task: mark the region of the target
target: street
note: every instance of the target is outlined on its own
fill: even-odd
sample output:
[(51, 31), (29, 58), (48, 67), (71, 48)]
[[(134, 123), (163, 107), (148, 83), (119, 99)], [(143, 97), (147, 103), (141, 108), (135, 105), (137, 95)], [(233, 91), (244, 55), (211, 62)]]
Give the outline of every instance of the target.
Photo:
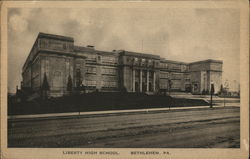
[(171, 110), (143, 113), (136, 112), (132, 113), (110, 114), (74, 117), (67, 118), (47, 119), (20, 121), (10, 121), (8, 128), (8, 147), (75, 147), (98, 148), (223, 148), (240, 147), (240, 107), (221, 107), (219, 108), (208, 108), (181, 110)]

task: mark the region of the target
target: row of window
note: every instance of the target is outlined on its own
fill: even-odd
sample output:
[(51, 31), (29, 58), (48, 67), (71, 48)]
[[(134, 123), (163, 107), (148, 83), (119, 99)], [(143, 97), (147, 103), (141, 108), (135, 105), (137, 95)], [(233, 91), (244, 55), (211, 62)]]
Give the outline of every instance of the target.
[(102, 75), (102, 80), (105, 81), (117, 81), (117, 77), (115, 76), (110, 76)]
[(169, 78), (169, 73), (165, 73), (161, 72), (160, 74), (160, 78)]
[(98, 55), (98, 56), (95, 54), (88, 54), (84, 55), (87, 57), (87, 60), (92, 61), (97, 61), (97, 57), (98, 59), (98, 61), (102, 61), (102, 63), (117, 63), (117, 58), (116, 57), (108, 56), (102, 56)]
[[(172, 85), (171, 83), (171, 89), (180, 89), (181, 87), (181, 80), (173, 80), (171, 81)], [(168, 89), (169, 87), (168, 80), (163, 79), (165, 80), (160, 80), (160, 81), (159, 85), (160, 83), (160, 88), (163, 89)]]
[(143, 59), (145, 58), (140, 59), (136, 57), (134, 58), (127, 58), (127, 62), (130, 63), (131, 62), (135, 65), (141, 64), (139, 65), (143, 66), (147, 66), (146, 65), (150, 66), (154, 65), (155, 62), (153, 60), (149, 59)]
[(86, 67), (86, 73), (96, 73), (96, 67)]
[[(182, 74), (176, 73), (172, 73), (171, 76), (172, 79), (182, 79)], [(160, 78), (169, 78), (170, 76), (170, 74), (169, 73), (165, 73), (161, 72), (160, 74)]]
[[(170, 78), (170, 74), (169, 73), (165, 73), (161, 72), (160, 74), (160, 78), (162, 79), (166, 79)], [(182, 79), (182, 74), (173, 73), (171, 76), (171, 79)], [(190, 82), (190, 78), (185, 78), (183, 79), (187, 82)]]
[[(117, 87), (117, 82), (113, 81), (101, 81), (101, 86), (104, 87)], [(86, 80), (85, 83), (86, 86), (96, 86), (97, 84), (98, 83), (94, 80)]]
[(102, 58), (101, 59), (103, 63), (117, 63), (117, 59), (115, 57), (107, 56), (102, 56)]
[(102, 68), (102, 74), (116, 75), (117, 73), (117, 69), (109, 68)]
[[(111, 68), (102, 68), (101, 71), (102, 74), (115, 75), (117, 74), (117, 69)], [(87, 73), (91, 73), (96, 74), (96, 69), (97, 71), (96, 67), (87, 67), (86, 72)]]
[(69, 43), (56, 40), (55, 40), (49, 39), (51, 40), (41, 40), (40, 43), (41, 48), (47, 48), (56, 49), (63, 50), (67, 50), (67, 49), (72, 47), (72, 44)]
[(140, 59), (136, 57), (132, 60), (134, 60), (134, 62), (139, 62), (139, 60), (142, 64), (149, 63), (147, 64), (152, 64), (153, 62), (151, 59), (147, 60), (143, 58), (144, 59)]
[(182, 74), (173, 73), (171, 76), (172, 79), (182, 79)]
[(171, 88), (174, 89), (180, 89), (181, 87), (181, 80), (172, 80), (172, 83)]
[[(142, 77), (147, 77), (147, 72), (149, 76), (149, 78), (153, 78), (154, 72), (150, 71), (149, 72), (147, 71), (141, 71), (142, 73)], [(135, 70), (135, 77), (140, 77), (140, 70)]]
[(102, 81), (102, 87), (117, 87), (117, 82), (111, 81)]
[(168, 85), (168, 80), (166, 79), (161, 79), (159, 83), (161, 89), (167, 89), (169, 84)]
[(166, 63), (160, 63), (160, 67), (163, 68), (168, 68), (168, 64)]
[(186, 65), (174, 64), (160, 63), (160, 67), (163, 68), (174, 70), (179, 71), (187, 71), (188, 67)]
[(92, 80), (86, 80), (85, 83), (86, 86), (96, 86), (96, 81)]
[(96, 61), (96, 55), (94, 54), (88, 54), (84, 55), (87, 57), (87, 60)]

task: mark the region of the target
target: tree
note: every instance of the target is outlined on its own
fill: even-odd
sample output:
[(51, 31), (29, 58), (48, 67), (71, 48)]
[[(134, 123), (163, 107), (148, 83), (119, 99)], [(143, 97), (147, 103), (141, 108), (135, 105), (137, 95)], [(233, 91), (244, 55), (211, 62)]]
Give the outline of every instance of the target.
[(80, 91), (80, 87), (82, 83), (82, 78), (80, 70), (81, 69), (77, 69), (76, 72), (76, 87), (78, 91)]
[(213, 96), (215, 89), (214, 88), (214, 84), (211, 84), (211, 92), (210, 92)]
[(44, 73), (44, 77), (42, 85), (42, 89), (41, 87), (43, 94), (43, 95), (46, 99), (47, 97), (47, 95), (49, 94), (47, 94), (50, 89), (47, 78), (46, 73)]
[(219, 94), (224, 94), (224, 89), (222, 83), (221, 85)]
[(205, 95), (206, 94), (206, 90), (204, 89), (203, 88), (202, 95)]
[(211, 95), (210, 100), (210, 108), (212, 108), (213, 107), (212, 98), (213, 95), (215, 90), (214, 89), (214, 84), (212, 82), (211, 86), (211, 90), (210, 91)]
[(168, 81), (168, 86), (169, 96), (170, 94), (170, 93), (172, 86), (173, 83), (172, 82), (169, 78)]
[(46, 73), (44, 73), (44, 77), (42, 86), (42, 90), (46, 90), (46, 91), (50, 90), (50, 89), (47, 79)]
[(73, 87), (71, 75), (68, 76), (67, 90), (68, 91), (71, 93), (72, 91), (72, 87)]

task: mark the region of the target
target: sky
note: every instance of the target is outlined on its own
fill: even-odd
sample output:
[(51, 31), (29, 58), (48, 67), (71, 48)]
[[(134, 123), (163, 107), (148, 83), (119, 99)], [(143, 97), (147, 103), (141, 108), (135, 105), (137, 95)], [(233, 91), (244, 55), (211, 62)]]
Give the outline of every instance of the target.
[(8, 8), (8, 92), (15, 92), (17, 84), (20, 87), (22, 67), (32, 47), (39, 32), (55, 34), (73, 37), (76, 45), (84, 46), (89, 45), (94, 45), (97, 50), (103, 50), (107, 51), (118, 50), (124, 50), (147, 53), (158, 55), (169, 60), (175, 60), (185, 62), (191, 62), (201, 60), (210, 59), (223, 60), (223, 81), (228, 80), (231, 87), (235, 84), (235, 79), (239, 83), (240, 72), (239, 68), (240, 62), (240, 45), (239, 47), (240, 29), (239, 10), (235, 9), (191, 8), (95, 8)]

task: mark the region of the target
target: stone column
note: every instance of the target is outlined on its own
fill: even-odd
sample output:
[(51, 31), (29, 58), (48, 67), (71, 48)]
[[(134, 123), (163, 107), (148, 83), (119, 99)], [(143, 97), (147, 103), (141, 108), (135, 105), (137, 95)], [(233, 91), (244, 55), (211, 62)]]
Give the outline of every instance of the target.
[(147, 69), (147, 93), (149, 90), (149, 71)]
[(132, 91), (135, 92), (135, 71), (136, 70), (132, 69)]
[(155, 93), (155, 80), (156, 82), (155, 77), (155, 72), (153, 72), (153, 90)]
[(142, 92), (142, 70), (140, 68), (140, 92)]

